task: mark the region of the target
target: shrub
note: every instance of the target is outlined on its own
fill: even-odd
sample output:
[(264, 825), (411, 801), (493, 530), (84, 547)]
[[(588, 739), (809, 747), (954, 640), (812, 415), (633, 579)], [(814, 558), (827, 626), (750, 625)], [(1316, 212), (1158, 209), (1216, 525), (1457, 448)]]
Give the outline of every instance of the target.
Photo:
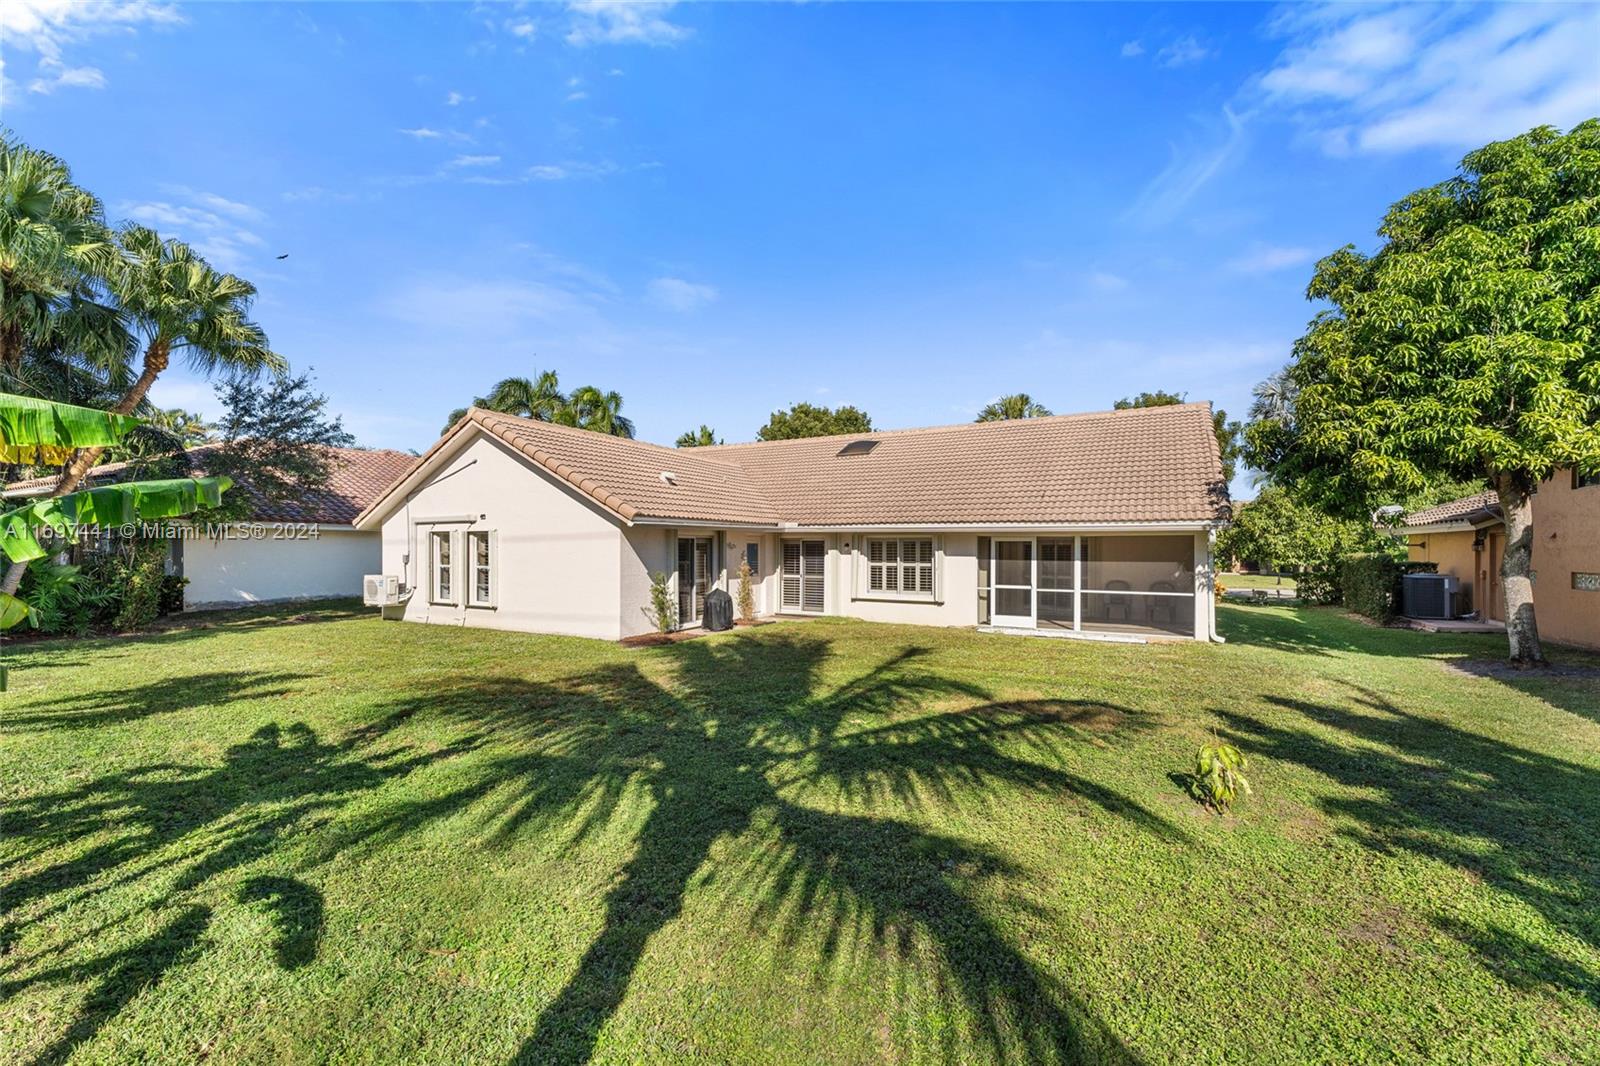
[(740, 621), (749, 622), (754, 619), (754, 599), (752, 583), (753, 575), (747, 559), (741, 561), (738, 571), (738, 589), (737, 604)]
[(1390, 622), (1401, 612), (1401, 578), (1408, 573), (1436, 571), (1436, 564), (1400, 561), (1388, 553), (1367, 553), (1349, 556), (1341, 565), (1340, 582), (1344, 604), (1350, 609), (1381, 622)]
[(187, 578), (172, 574), (166, 574), (163, 578), (161, 592), (159, 600), (159, 611), (162, 616), (181, 612), (184, 608), (184, 590), (189, 582)]
[(1301, 568), (1296, 575), (1297, 593), (1301, 601), (1308, 604), (1338, 604), (1341, 600), (1341, 591), (1336, 568), (1328, 565)]
[(648, 619), (658, 632), (665, 634), (671, 632), (676, 625), (677, 619), (676, 604), (668, 586), (668, 577), (665, 573), (657, 571), (652, 576), (648, 604), (642, 609)]
[(117, 557), (122, 569), (122, 598), (110, 625), (118, 631), (136, 630), (149, 626), (161, 613), (162, 596), (166, 578), (165, 569), (167, 546), (164, 541), (135, 541), (125, 545)]
[(1213, 736), (1213, 742), (1200, 748), (1196, 758), (1195, 785), (1199, 799), (1220, 813), (1225, 813), (1241, 792), (1247, 795), (1252, 794), (1251, 786), (1242, 772), (1248, 765), (1247, 757), (1235, 747), (1221, 742)]
[(102, 623), (116, 596), (115, 588), (87, 580), (78, 566), (41, 563), (30, 568), (25, 577), (20, 596), (33, 612), (29, 620), (33, 627), (49, 634), (82, 635), (94, 626)]

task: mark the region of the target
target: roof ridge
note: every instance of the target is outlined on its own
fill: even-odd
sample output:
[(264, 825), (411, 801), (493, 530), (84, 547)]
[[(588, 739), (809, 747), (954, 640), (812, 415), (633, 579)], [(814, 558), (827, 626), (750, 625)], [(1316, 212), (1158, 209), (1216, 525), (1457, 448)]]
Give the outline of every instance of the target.
[(1137, 414), (1146, 414), (1212, 406), (1211, 401), (1194, 401), (1182, 403), (1147, 407), (1108, 409), (1014, 419), (1002, 419), (985, 422), (974, 421), (928, 426), (905, 427), (765, 441), (761, 440), (698, 446), (692, 450), (706, 452), (736, 449), (745, 449), (761, 446), (791, 444), (797, 441), (813, 441), (834, 438), (859, 439), (925, 433), (1004, 428), (1014, 428), (1096, 418), (1116, 417), (1121, 418)]

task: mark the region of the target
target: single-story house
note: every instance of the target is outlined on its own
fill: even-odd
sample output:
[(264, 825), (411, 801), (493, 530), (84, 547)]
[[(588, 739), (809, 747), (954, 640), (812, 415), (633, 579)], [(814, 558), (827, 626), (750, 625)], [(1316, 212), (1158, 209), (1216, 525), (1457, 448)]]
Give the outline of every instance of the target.
[(473, 408), (353, 524), (359, 531), (382, 531), (382, 574), (396, 578), (402, 601), (384, 613), (404, 620), (617, 639), (646, 632), (652, 574), (665, 574), (680, 627), (700, 625), (708, 592), (723, 588), (737, 599), (740, 562), (751, 568), (755, 609), (761, 615), (839, 615), (892, 622), (1052, 631), (1064, 635), (1213, 638), (1214, 618), (1211, 542), (1229, 507), (1208, 403), (685, 449), (592, 433)]
[[(1532, 497), (1534, 546), (1533, 556), (1535, 612), (1541, 637), (1560, 643), (1600, 649), (1600, 478), (1585, 478), (1565, 469), (1540, 484)], [(1439, 573), (1454, 576), (1466, 608), (1491, 621), (1505, 621), (1501, 573), (1505, 544), (1503, 516), (1496, 492), (1488, 491), (1407, 514), (1398, 530), (1406, 536), (1409, 559), (1436, 564)]]
[[(172, 539), (169, 571), (188, 579), (184, 605), (189, 608), (236, 606), (263, 602), (360, 595), (363, 575), (373, 572), (382, 562), (379, 536), (353, 527), (354, 518), (418, 461), (416, 456), (399, 451), (330, 448), (331, 473), (327, 486), (290, 501), (265, 501), (244, 481), (229, 491), (246, 495), (253, 505), (247, 521), (207, 529), (181, 524), (186, 535)], [(19, 500), (49, 493), (57, 480), (53, 476), (14, 482), (4, 487), (4, 497)], [(128, 463), (110, 463), (90, 468), (84, 486), (114, 482), (128, 473)], [(204, 474), (206, 453), (214, 446), (200, 445), (187, 452), (194, 472)]]

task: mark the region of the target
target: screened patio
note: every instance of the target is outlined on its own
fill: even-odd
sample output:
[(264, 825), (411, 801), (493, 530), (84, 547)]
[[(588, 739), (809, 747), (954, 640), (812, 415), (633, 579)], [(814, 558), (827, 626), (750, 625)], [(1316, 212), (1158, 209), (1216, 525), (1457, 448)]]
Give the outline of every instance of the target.
[(1031, 628), (1093, 633), (1192, 637), (1195, 632), (1195, 538), (1191, 535), (1106, 535), (979, 538), (980, 623), (1003, 628)]

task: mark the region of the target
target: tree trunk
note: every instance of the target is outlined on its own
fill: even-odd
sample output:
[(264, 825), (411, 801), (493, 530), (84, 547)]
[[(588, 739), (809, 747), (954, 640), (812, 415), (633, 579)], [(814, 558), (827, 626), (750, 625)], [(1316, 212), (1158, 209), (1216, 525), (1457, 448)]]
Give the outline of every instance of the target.
[[(169, 365), (170, 347), (166, 340), (151, 342), (145, 353), (142, 373), (118, 403), (111, 410), (114, 414), (129, 415), (144, 400), (149, 390), (161, 372)], [(59, 497), (73, 492), (104, 451), (102, 447), (78, 449), (47, 498)], [(0, 584), (0, 592), (14, 595), (29, 564), (25, 562), (12, 562), (7, 569), (3, 580)]]
[(1511, 663), (1519, 666), (1545, 665), (1535, 617), (1533, 578), (1533, 519), (1530, 495), (1519, 487), (1509, 475), (1497, 475), (1495, 482), (1501, 505), (1506, 533), (1506, 541), (1501, 568), (1503, 600)]

